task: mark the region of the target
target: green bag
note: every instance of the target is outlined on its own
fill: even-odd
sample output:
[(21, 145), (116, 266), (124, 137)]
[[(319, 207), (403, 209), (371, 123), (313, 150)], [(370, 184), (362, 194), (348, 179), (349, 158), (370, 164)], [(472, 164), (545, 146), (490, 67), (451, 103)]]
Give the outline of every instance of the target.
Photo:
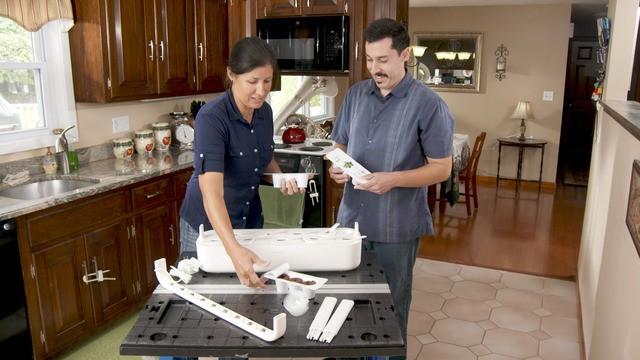
[(282, 194), (279, 188), (275, 188), (271, 186), (260, 185), (259, 190), (259, 194), (262, 203), (264, 222), (264, 228), (300, 228), (302, 224), (302, 219), (304, 212), (304, 202), (306, 193), (292, 195), (286, 196)]

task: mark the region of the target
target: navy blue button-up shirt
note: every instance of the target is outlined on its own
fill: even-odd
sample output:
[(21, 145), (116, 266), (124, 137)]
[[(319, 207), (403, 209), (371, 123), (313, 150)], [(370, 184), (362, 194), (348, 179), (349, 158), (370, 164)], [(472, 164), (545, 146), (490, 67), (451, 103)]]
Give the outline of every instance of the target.
[[(384, 99), (372, 79), (364, 80), (351, 87), (340, 110), (332, 136), (337, 143), (347, 145), (347, 153), (371, 172), (389, 172), (415, 169), (425, 165), (425, 157), (437, 159), (451, 156), (454, 120), (444, 101), (426, 86), (407, 74)], [(361, 233), (371, 241), (392, 243), (412, 240), (424, 234), (433, 234), (433, 226), (427, 202), (426, 188), (395, 188), (382, 195), (354, 189), (352, 183), (346, 183), (337, 221), (345, 226), (352, 226), (357, 220)]]
[(206, 231), (212, 229), (204, 209), (202, 194), (199, 187), (198, 176), (206, 172), (219, 172), (224, 174), (224, 198), (233, 228), (261, 228), (263, 223), (261, 202), (259, 198), (258, 191), (261, 177), (272, 158), (273, 150), (273, 115), (269, 104), (265, 102), (262, 107), (254, 111), (252, 122), (248, 123), (241, 115), (235, 103), (231, 91), (227, 90), (224, 94), (216, 98), (204, 106), (198, 113), (195, 125), (194, 156), (194, 169), (193, 174), (187, 185), (186, 195), (179, 215), (196, 229), (203, 223)]

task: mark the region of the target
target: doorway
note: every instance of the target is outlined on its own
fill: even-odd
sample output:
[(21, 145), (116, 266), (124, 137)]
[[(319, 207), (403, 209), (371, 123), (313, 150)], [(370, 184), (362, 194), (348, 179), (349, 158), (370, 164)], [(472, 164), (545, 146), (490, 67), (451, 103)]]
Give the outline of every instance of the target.
[(569, 43), (561, 130), (557, 173), (559, 182), (564, 185), (587, 186), (591, 156), (591, 152), (595, 122), (597, 112), (595, 104), (591, 97), (598, 72), (601, 66), (596, 59), (596, 52), (598, 48), (596, 18), (606, 15), (606, 5), (573, 4), (571, 20), (574, 26), (574, 33)]

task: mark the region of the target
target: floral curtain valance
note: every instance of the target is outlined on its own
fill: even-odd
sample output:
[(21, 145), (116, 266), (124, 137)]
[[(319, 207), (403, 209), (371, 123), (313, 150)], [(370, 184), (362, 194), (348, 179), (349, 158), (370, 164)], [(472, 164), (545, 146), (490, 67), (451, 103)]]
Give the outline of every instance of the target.
[(9, 18), (13, 20), (27, 30), (33, 32), (39, 30), (42, 26), (50, 21), (57, 20), (66, 20), (70, 24), (69, 29), (73, 23), (73, 14), (71, 0), (0, 0), (0, 15)]

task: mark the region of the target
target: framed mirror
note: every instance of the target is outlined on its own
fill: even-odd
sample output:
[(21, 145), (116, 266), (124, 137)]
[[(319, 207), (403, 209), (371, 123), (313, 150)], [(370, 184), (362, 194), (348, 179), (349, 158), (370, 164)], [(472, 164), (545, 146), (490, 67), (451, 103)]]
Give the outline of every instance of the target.
[(408, 68), (416, 78), (436, 91), (478, 92), (480, 88), (480, 74), (482, 39), (482, 33), (414, 33), (412, 46), (413, 54), (407, 64)]

